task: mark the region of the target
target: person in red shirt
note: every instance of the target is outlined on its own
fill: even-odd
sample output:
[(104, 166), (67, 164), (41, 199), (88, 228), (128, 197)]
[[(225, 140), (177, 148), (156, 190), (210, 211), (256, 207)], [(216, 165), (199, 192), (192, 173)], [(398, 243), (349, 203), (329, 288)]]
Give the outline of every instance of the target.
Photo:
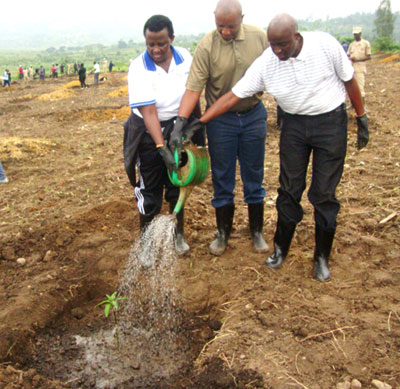
[(21, 64), (18, 69), (19, 73), (19, 79), (23, 79), (24, 75), (23, 74), (23, 68)]

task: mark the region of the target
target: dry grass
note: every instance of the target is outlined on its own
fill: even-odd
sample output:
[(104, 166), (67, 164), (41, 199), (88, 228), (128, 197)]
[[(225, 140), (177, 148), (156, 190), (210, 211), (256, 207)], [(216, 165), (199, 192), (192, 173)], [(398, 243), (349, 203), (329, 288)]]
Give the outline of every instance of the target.
[(115, 119), (126, 120), (129, 116), (131, 111), (129, 106), (125, 106), (115, 109), (108, 109), (90, 110), (86, 110), (79, 113), (78, 116), (81, 119), (91, 121), (109, 121)]
[(53, 91), (54, 92), (44, 94), (39, 96), (37, 99), (41, 101), (51, 101), (65, 99), (70, 98), (75, 96), (75, 93), (69, 89), (62, 89), (64, 88)]
[(52, 148), (56, 146), (56, 144), (46, 139), (34, 138), (6, 137), (2, 137), (0, 140), (0, 160), (4, 161), (8, 159), (23, 159), (29, 157), (33, 154), (38, 155), (44, 155), (49, 153)]
[(396, 54), (389, 56), (380, 60), (376, 62), (378, 63), (386, 63), (396, 61), (394, 62), (400, 61), (400, 54)]
[(80, 82), (79, 80), (76, 80), (72, 81), (62, 86), (62, 88), (67, 89), (73, 88), (77, 88), (80, 87)]
[(118, 89), (107, 94), (108, 97), (113, 97), (128, 96), (128, 86), (126, 85)]
[(17, 103), (22, 102), (29, 101), (34, 99), (38, 96), (32, 94), (28, 94), (26, 95), (25, 95), (18, 97), (13, 100), (13, 102)]

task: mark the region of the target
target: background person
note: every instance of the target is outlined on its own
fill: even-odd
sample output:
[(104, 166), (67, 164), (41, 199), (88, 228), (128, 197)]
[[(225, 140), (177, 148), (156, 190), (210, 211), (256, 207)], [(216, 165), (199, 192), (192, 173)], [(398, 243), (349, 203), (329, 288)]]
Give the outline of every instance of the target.
[(4, 72), (3, 77), (3, 87), (10, 86), (10, 81), (8, 69), (7, 68)]
[(78, 72), (79, 80), (81, 85), (81, 89), (87, 88), (87, 86), (85, 82), (86, 78), (86, 68), (84, 67), (84, 63), (81, 63), (80, 68), (79, 66)]
[[(344, 104), (347, 92), (356, 110), (358, 131), (357, 140), (359, 150), (368, 144), (368, 120), (363, 107), (360, 91), (353, 75), (354, 71), (339, 42), (329, 34), (321, 32), (298, 32), (297, 23), (294, 18), (284, 13), (272, 18), (268, 28), (268, 38), (270, 46), (250, 67), (243, 78), (225, 95), (206, 111), (200, 120), (205, 123), (228, 110), (242, 99), (264, 90), (272, 94), (284, 112), (284, 117), (280, 140), (280, 170), (278, 196), (276, 203), (278, 218), (274, 240), (274, 253), (267, 258), (266, 265), (272, 269), (278, 269), (286, 258), (297, 224), (302, 220), (303, 210), (300, 203), (303, 192), (306, 186), (306, 175), (311, 154), (312, 152), (312, 181), (307, 195), (314, 208), (315, 228), (314, 277), (322, 282), (331, 278), (328, 262), (336, 229), (340, 204), (335, 196), (336, 188), (342, 176), (347, 142), (347, 116)], [(199, 122), (192, 126), (200, 126)]]
[[(166, 169), (176, 169), (176, 163), (167, 145), (168, 139), (178, 112), (179, 104), (185, 89), (185, 84), (192, 60), (190, 53), (186, 49), (172, 46), (174, 35), (173, 25), (168, 17), (161, 15), (155, 15), (148, 19), (144, 26), (144, 33), (147, 50), (130, 63), (128, 76), (129, 102), (133, 112), (124, 126), (124, 156), (125, 168), (135, 193), (140, 217), (140, 226), (142, 231), (161, 210), (164, 190), (166, 200), (169, 204), (171, 214), (179, 197), (179, 187), (174, 186), (170, 181)], [(185, 254), (190, 248), (184, 238), (184, 208), (177, 214), (176, 238), (175, 247), (178, 254)], [(202, 134), (198, 134), (197, 144), (204, 144), (204, 138)], [(138, 183), (136, 180), (135, 165), (137, 165), (139, 177)]]
[(39, 71), (39, 79), (42, 81), (44, 81), (45, 77), (45, 69), (41, 64)]
[[(226, 113), (208, 123), (207, 127), (208, 147), (210, 155), (214, 193), (212, 203), (216, 213), (217, 230), (216, 237), (210, 244), (210, 252), (214, 255), (220, 255), (225, 251), (232, 226), (235, 207), (234, 202), (234, 194), (237, 159), (239, 161), (245, 201), (248, 205), (249, 223), (255, 252), (268, 252), (268, 247), (262, 235), (265, 190), (263, 186), (266, 127), (266, 112), (259, 92), (239, 102)], [(204, 87), (207, 106), (211, 105), (221, 96), (228, 92), (243, 75), (251, 64), (264, 50), (267, 45), (266, 33), (257, 27), (242, 24), (243, 16), (241, 4), (236, 0), (219, 0), (215, 10), (216, 29), (205, 36), (198, 44), (178, 114), (178, 119), (171, 137), (171, 148), (180, 147), (183, 126), (199, 99)]]
[(98, 86), (99, 82), (100, 66), (96, 60), (94, 63), (94, 85)]
[(370, 43), (366, 40), (361, 38), (362, 31), (361, 27), (353, 27), (353, 31), (354, 41), (350, 45), (347, 52), (348, 56), (350, 59), (354, 68), (354, 76), (357, 82), (363, 101), (365, 106), (365, 79), (367, 72), (366, 60), (368, 62), (371, 58), (371, 50)]
[(2, 164), (0, 161), (0, 184), (3, 183), (8, 183), (8, 178), (7, 178)]

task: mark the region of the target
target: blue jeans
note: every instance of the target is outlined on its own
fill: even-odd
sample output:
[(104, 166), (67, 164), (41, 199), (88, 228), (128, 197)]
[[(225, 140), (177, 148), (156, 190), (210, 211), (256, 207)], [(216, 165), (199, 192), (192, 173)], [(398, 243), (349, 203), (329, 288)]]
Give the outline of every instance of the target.
[(2, 181), (6, 179), (6, 175), (3, 167), (0, 161), (0, 181)]
[(207, 126), (208, 147), (211, 161), (212, 179), (214, 191), (212, 202), (213, 207), (217, 208), (234, 203), (234, 194), (236, 170), (236, 161), (239, 160), (241, 177), (243, 183), (244, 201), (249, 204), (262, 203), (266, 193), (263, 186), (264, 170), (265, 144), (267, 129), (266, 119), (267, 115), (264, 105), (260, 102), (250, 111), (246, 113), (240, 113), (228, 112), (209, 122)]

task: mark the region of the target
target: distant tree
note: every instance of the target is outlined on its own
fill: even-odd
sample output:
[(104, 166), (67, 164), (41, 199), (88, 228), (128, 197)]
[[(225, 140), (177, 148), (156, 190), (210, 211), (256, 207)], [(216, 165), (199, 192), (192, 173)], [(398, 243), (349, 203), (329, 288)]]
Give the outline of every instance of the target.
[(46, 49), (46, 52), (51, 53), (53, 53), (57, 50), (53, 47), (50, 47)]
[(374, 28), (375, 34), (377, 39), (383, 39), (391, 41), (393, 40), (393, 36), (394, 24), (396, 17), (391, 10), (391, 0), (381, 0), (380, 4), (378, 8), (375, 13), (375, 18), (374, 22), (375, 30)]
[(133, 40), (131, 38), (128, 42), (128, 46), (129, 48), (133, 48), (135, 44)]
[(128, 47), (127, 43), (123, 40), (122, 39), (118, 41), (118, 48), (123, 49), (121, 48), (126, 48)]

